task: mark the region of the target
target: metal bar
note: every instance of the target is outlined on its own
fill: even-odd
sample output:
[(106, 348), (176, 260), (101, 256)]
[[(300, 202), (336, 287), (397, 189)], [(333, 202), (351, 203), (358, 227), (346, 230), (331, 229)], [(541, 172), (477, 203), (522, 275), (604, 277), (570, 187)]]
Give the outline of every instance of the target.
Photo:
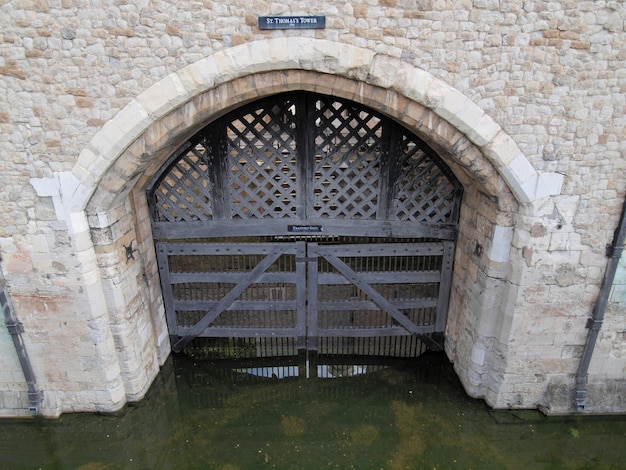
[(576, 376), (576, 386), (574, 392), (574, 400), (578, 411), (583, 411), (585, 407), (588, 371), (599, 333), (603, 322), (604, 316), (625, 242), (626, 242), (626, 199), (623, 204), (620, 218), (612, 240), (611, 249), (607, 250), (607, 254), (610, 258), (609, 262), (604, 275), (596, 304), (592, 313), (592, 317), (588, 320), (587, 325), (589, 332)]
[(33, 414), (38, 414), (40, 404), (43, 400), (43, 392), (38, 390), (35, 375), (31, 363), (22, 335), (24, 328), (15, 315), (6, 291), (6, 284), (3, 278), (0, 276), (0, 306), (4, 313), (6, 326), (11, 336), (26, 383), (27, 387), (29, 406), (29, 411)]
[(249, 272), (247, 277), (236, 286), (211, 310), (196, 325), (174, 344), (172, 349), (176, 352), (180, 352), (191, 340), (199, 334), (212, 322), (244, 291), (284, 253), (284, 248), (279, 247), (275, 247), (275, 249), (269, 254), (253, 269)]

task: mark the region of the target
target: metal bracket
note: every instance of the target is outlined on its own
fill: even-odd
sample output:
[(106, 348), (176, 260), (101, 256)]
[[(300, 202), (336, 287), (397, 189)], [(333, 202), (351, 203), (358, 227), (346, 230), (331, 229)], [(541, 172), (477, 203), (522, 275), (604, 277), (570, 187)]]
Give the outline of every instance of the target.
[(135, 260), (134, 253), (138, 251), (138, 249), (133, 249), (132, 245), (133, 243), (133, 241), (131, 241), (129, 245), (130, 246), (127, 246), (123, 245), (125, 251), (127, 263), (131, 259)]
[(9, 332), (12, 336), (17, 336), (24, 332), (24, 328), (22, 323), (18, 321), (17, 321), (10, 323), (6, 323), (7, 328)]
[(624, 246), (620, 246), (608, 245), (607, 244), (605, 253), (608, 258), (620, 257), (624, 249)]
[(576, 410), (579, 412), (583, 412), (585, 408), (585, 404), (587, 393), (586, 387), (587, 385), (587, 376), (585, 376), (576, 378), (576, 387), (574, 393), (574, 399), (576, 406)]
[(586, 323), (585, 328), (595, 331), (599, 331), (600, 330), (603, 323), (603, 321), (592, 319), (594, 318), (588, 318)]
[[(43, 391), (38, 391), (34, 390), (28, 392), (29, 402), (29, 412), (34, 415), (38, 414), (39, 410), (39, 406), (43, 401)], [(34, 388), (34, 383), (33, 386)]]

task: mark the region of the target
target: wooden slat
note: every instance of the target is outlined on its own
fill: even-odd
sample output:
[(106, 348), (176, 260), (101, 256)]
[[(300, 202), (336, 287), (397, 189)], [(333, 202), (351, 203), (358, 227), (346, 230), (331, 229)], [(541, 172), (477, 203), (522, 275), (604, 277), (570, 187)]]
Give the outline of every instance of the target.
[[(225, 311), (298, 311), (298, 304), (296, 300), (289, 301), (271, 300), (256, 300), (254, 301), (234, 301)], [(339, 311), (362, 310), (369, 310), (373, 311), (380, 310), (380, 306), (371, 301), (363, 300), (348, 300), (344, 301), (317, 301), (317, 307), (318, 311)], [(172, 308), (176, 311), (196, 311), (209, 310), (215, 307), (220, 301), (215, 300), (174, 300)], [(437, 299), (421, 299), (415, 300), (392, 301), (392, 304), (398, 309), (404, 309), (427, 308), (436, 307), (438, 303)]]
[[(170, 274), (170, 281), (172, 284), (193, 283), (237, 283), (245, 278), (247, 272), (226, 272), (204, 273), (178, 273), (174, 272)], [(280, 283), (287, 284), (296, 284), (296, 278), (293, 272), (269, 272), (263, 274), (259, 279), (255, 281), (255, 284), (276, 284)]]
[[(395, 272), (359, 272), (360, 277), (369, 284), (412, 284), (435, 283), (439, 282), (441, 277), (439, 271)], [(333, 273), (319, 273), (319, 279), (318, 283), (321, 285), (335, 285), (352, 284), (344, 275)]]
[[(167, 243), (167, 251), (169, 255), (240, 255), (261, 254), (265, 255), (274, 251), (277, 245), (276, 243), (177, 243)], [(281, 249), (281, 254), (295, 254), (295, 246), (292, 244), (285, 244)]]
[[(373, 311), (380, 310), (380, 307), (375, 302), (366, 300), (348, 300), (344, 301), (318, 301), (318, 311), (337, 311), (364, 310)], [(432, 308), (438, 305), (437, 299), (421, 299), (415, 300), (390, 301), (395, 308), (400, 309)]]
[(416, 332), (410, 332), (401, 327), (386, 327), (378, 328), (374, 327), (366, 328), (318, 328), (318, 337), (372, 337), (401, 336), (424, 335), (434, 331), (434, 327), (430, 325), (425, 326), (419, 326), (415, 328)]
[(207, 327), (198, 334), (192, 333), (192, 328), (190, 327), (179, 327), (180, 336), (185, 336), (189, 334), (193, 334), (194, 337), (226, 337), (249, 338), (265, 338), (280, 337), (285, 338), (297, 336), (298, 332), (297, 328), (248, 328), (240, 327), (236, 328), (220, 327)]
[(398, 256), (416, 256), (443, 255), (443, 245), (440, 243), (423, 243), (417, 244), (413, 243), (409, 244), (405, 243), (387, 243), (385, 244), (361, 244), (339, 245), (325, 245), (319, 246), (318, 251), (322, 256), (327, 253), (342, 257)]
[(398, 221), (388, 221), (308, 218), (310, 219), (270, 219), (261, 221), (255, 220), (229, 220), (199, 221), (186, 223), (166, 222), (152, 222), (153, 235), (156, 240), (205, 238), (210, 237), (251, 236), (265, 236), (270, 235), (293, 236), (288, 227), (292, 225), (318, 225), (322, 227), (324, 234), (336, 236), (350, 236), (408, 238), (430, 238), (454, 240), (457, 236), (457, 226), (453, 224), (426, 224)]
[[(289, 301), (281, 300), (271, 300), (238, 300), (231, 303), (228, 307), (223, 309), (223, 311), (297, 311), (297, 304), (296, 300)], [(175, 300), (172, 307), (177, 311), (207, 311), (213, 309), (219, 304), (220, 300)]]

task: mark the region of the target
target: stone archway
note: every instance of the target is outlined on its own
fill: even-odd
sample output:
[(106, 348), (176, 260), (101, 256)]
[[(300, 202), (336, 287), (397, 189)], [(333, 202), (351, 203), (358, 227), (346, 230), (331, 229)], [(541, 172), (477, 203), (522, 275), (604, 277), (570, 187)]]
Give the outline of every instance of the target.
[(169, 350), (147, 207), (143, 191), (149, 179), (186, 137), (233, 107), (278, 92), (305, 90), (349, 99), (375, 109), (404, 124), (437, 151), (466, 186), (447, 334), (447, 349), (469, 393), (496, 405), (498, 384), (504, 371), (494, 363), (505, 348), (511, 319), (504, 316), (504, 309), (515, 300), (515, 284), (510, 282), (508, 262), (517, 205), (560, 192), (561, 175), (538, 174), (511, 138), (469, 98), (430, 74), (403, 61), (362, 48), (323, 40), (289, 37), (256, 42), (226, 49), (168, 76), (135, 98), (95, 135), (79, 157), (71, 173), (61, 173), (48, 180), (32, 180), (40, 196), (53, 196), (59, 220), (66, 221), (80, 259), (86, 293), (93, 310), (85, 315), (111, 340), (103, 342), (101, 355), (108, 358), (111, 379), (98, 405), (102, 409), (113, 409), (130, 400), (142, 398)]

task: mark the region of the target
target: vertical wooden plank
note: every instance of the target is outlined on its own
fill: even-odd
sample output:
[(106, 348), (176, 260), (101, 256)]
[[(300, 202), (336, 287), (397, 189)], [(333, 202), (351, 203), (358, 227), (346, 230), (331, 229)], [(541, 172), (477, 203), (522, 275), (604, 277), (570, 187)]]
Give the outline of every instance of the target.
[(166, 315), (166, 319), (171, 340), (176, 340), (179, 338), (178, 331), (178, 327), (176, 319), (176, 313), (174, 307), (174, 300), (170, 274), (170, 270), (167, 243), (165, 242), (157, 242), (156, 246), (157, 262), (159, 270), (161, 286), (163, 295), (164, 306)]
[(307, 328), (306, 309), (306, 294), (307, 292), (306, 277), (307, 262), (306, 257), (306, 244), (303, 240), (296, 243), (296, 276), (295, 280), (296, 286), (296, 309), (297, 319), (296, 323), (297, 337), (297, 346), (299, 351), (305, 350), (307, 346), (306, 343)]
[(445, 331), (450, 294), (454, 259), (454, 242), (450, 241), (442, 241), (444, 251), (442, 256), (441, 277), (439, 285), (435, 332), (442, 333)]
[[(314, 131), (315, 125), (310, 123), (313, 121), (310, 115), (311, 110), (314, 106), (314, 97), (307, 94), (300, 94), (295, 97), (296, 113), (296, 185), (296, 218), (305, 219), (313, 201), (313, 171), (315, 148), (314, 139), (315, 141)], [(312, 100), (312, 104), (308, 103)]]
[(394, 193), (397, 189), (395, 183), (397, 176), (397, 171), (398, 161), (400, 157), (399, 147), (396, 140), (402, 137), (397, 130), (397, 126), (388, 124), (383, 126), (383, 134), (381, 143), (382, 147), (379, 176), (379, 192), (377, 214), (377, 220), (387, 220), (390, 218), (391, 210), (395, 194)]
[(228, 146), (229, 142), (227, 136), (226, 123), (220, 121), (219, 127), (215, 126), (211, 128), (207, 138), (210, 144), (208, 159), (208, 177), (211, 183), (210, 188), (213, 204), (214, 218), (219, 220), (230, 219), (232, 214), (230, 198), (230, 180)]
[(307, 333), (307, 350), (317, 352), (318, 346), (318, 262), (317, 243), (309, 243), (307, 249), (308, 268), (307, 297), (308, 304)]

